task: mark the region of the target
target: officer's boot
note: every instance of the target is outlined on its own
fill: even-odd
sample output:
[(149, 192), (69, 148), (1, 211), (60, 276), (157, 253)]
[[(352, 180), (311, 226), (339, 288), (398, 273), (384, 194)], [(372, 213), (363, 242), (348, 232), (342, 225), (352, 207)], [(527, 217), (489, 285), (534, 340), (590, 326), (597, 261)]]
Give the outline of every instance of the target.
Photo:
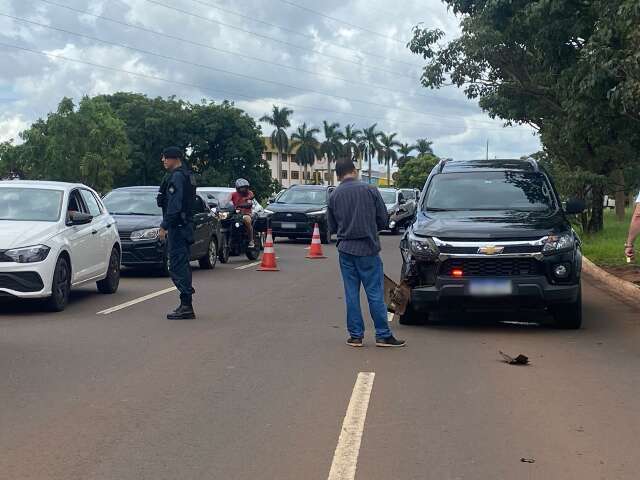
[(172, 320), (184, 320), (195, 319), (196, 317), (190, 300), (185, 299), (181, 298), (181, 304), (176, 310), (172, 312), (167, 315), (167, 319)]

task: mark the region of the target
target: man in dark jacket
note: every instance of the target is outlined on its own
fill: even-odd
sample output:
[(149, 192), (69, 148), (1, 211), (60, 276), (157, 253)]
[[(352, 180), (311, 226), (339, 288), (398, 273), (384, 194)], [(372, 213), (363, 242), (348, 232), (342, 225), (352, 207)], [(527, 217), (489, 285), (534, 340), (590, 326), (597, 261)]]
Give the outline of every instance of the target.
[(380, 347), (405, 347), (405, 342), (394, 337), (389, 327), (387, 317), (387, 308), (384, 301), (384, 277), (382, 260), (379, 254), (381, 249), (378, 232), (388, 226), (388, 216), (386, 207), (380, 193), (376, 187), (363, 183), (357, 179), (357, 171), (351, 159), (340, 159), (336, 165), (336, 173), (341, 183), (331, 195), (328, 204), (328, 217), (331, 230), (337, 233), (340, 266), (344, 285), (347, 310), (347, 328), (350, 336), (346, 344), (357, 347), (363, 346), (364, 323), (360, 306), (360, 285), (364, 286), (376, 331), (376, 345)]
[(177, 320), (196, 319), (192, 304), (192, 296), (194, 292), (192, 285), (192, 276), (189, 262), (191, 255), (191, 246), (194, 242), (193, 208), (196, 192), (195, 176), (182, 162), (182, 150), (176, 147), (168, 147), (163, 152), (163, 163), (169, 174), (162, 183), (158, 197), (158, 203), (163, 211), (163, 218), (160, 229), (160, 238), (164, 240), (168, 235), (168, 246), (169, 268), (172, 279), (180, 294), (180, 304), (178, 308), (166, 316), (170, 320)]

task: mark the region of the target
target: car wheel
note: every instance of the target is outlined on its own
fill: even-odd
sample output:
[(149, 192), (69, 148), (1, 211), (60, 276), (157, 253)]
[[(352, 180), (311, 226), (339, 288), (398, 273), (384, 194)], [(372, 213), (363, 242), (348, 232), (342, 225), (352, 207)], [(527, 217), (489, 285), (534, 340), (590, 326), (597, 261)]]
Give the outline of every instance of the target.
[(120, 276), (120, 255), (117, 249), (113, 248), (109, 261), (106, 279), (101, 280), (96, 283), (99, 292), (105, 294), (113, 294), (117, 292), (119, 286)]
[(424, 325), (428, 323), (429, 318), (429, 314), (425, 312), (420, 312), (414, 309), (411, 303), (409, 303), (406, 308), (404, 314), (399, 316), (399, 323), (402, 325)]
[(210, 240), (206, 255), (199, 260), (200, 268), (205, 269), (214, 269), (217, 263), (218, 257), (218, 246), (216, 238), (212, 237)]
[(47, 299), (46, 304), (47, 309), (51, 311), (58, 312), (63, 311), (67, 305), (71, 286), (71, 269), (68, 260), (64, 257), (60, 257), (57, 261), (54, 271), (52, 282), (52, 295)]
[(562, 304), (551, 306), (551, 312), (554, 318), (554, 323), (557, 328), (564, 329), (580, 329), (582, 325), (582, 304), (581, 287), (580, 289), (576, 301), (568, 304)]

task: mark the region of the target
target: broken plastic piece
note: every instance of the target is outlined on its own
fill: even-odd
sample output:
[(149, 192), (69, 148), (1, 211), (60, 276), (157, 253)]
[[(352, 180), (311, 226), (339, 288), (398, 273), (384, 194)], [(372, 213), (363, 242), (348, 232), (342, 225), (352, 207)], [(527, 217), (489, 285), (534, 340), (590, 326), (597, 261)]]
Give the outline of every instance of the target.
[(514, 358), (506, 354), (501, 351), (499, 351), (500, 354), (503, 358), (505, 362), (511, 365), (528, 365), (529, 363), (529, 358), (526, 356), (521, 354)]

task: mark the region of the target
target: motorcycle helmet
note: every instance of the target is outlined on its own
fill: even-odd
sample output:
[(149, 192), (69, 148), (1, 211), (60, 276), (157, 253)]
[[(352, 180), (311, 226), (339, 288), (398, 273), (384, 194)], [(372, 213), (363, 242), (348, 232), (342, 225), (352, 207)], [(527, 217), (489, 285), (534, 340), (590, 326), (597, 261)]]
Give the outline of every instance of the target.
[(238, 189), (245, 187), (249, 187), (250, 185), (249, 181), (243, 178), (239, 178), (241, 179), (236, 180), (235, 184), (235, 188)]

